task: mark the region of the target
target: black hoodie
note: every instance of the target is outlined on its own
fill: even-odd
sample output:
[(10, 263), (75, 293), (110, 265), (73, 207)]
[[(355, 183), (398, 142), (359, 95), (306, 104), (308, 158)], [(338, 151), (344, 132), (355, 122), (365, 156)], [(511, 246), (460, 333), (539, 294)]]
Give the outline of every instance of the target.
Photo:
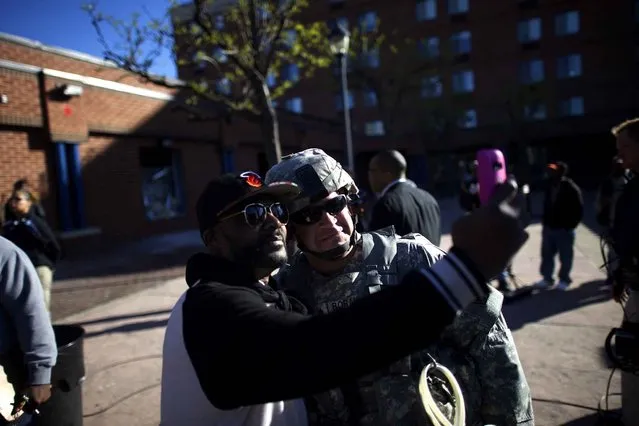
[(349, 307), (326, 315), (308, 316), (299, 302), (259, 282), (252, 276), (250, 268), (204, 254), (196, 255), (188, 261), (186, 276), (190, 286), (182, 308), (184, 344), (203, 391), (216, 408), (228, 410), (244, 406), (298, 398), (330, 389), (377, 370), (434, 342), (459, 311), (487, 292), (485, 281), (465, 256), (454, 249), (431, 269), (409, 273), (400, 284), (356, 301)]

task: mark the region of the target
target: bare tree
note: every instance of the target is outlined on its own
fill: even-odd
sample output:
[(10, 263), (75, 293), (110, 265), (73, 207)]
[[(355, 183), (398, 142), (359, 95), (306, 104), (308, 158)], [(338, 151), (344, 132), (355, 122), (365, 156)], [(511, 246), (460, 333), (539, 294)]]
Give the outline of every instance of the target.
[[(282, 96), (295, 84), (299, 76), (282, 76), (282, 68), (291, 66), (304, 76), (309, 77), (319, 68), (328, 67), (332, 61), (327, 39), (328, 31), (324, 22), (302, 23), (299, 15), (309, 6), (309, 0), (196, 0), (190, 5), (167, 4), (169, 11), (162, 19), (136, 13), (129, 22), (99, 13), (94, 3), (83, 7), (88, 14), (104, 49), (104, 58), (154, 84), (188, 91), (189, 109), (201, 117), (208, 117), (208, 112), (200, 101), (212, 101), (231, 110), (248, 112), (260, 120), (265, 152), (270, 165), (276, 164), (281, 158), (278, 117), (272, 101)], [(178, 82), (150, 73), (157, 58), (169, 48), (180, 69), (187, 70)], [(120, 39), (114, 43), (109, 43), (105, 34), (105, 28), (114, 31)]]

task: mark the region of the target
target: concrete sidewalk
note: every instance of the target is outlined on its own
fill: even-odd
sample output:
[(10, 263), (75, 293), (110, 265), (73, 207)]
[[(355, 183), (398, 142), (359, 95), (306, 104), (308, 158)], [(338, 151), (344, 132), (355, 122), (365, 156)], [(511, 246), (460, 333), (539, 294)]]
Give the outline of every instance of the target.
[[(597, 404), (605, 389), (610, 371), (601, 352), (607, 331), (621, 321), (620, 307), (609, 300), (608, 291), (601, 287), (603, 275), (598, 269), (599, 264), (597, 239), (585, 226), (578, 229), (574, 270), (575, 287), (566, 292), (551, 290), (507, 305), (503, 310), (513, 331), (534, 397), (537, 425), (594, 425)], [(118, 425), (147, 426), (159, 424), (159, 387), (164, 329), (171, 307), (186, 287), (182, 279), (175, 279), (66, 318), (61, 323), (81, 323), (87, 331), (85, 346), (87, 379), (84, 385), (85, 426)], [(540, 241), (540, 226), (534, 225), (529, 228), (531, 238), (515, 261), (514, 270), (522, 281), (531, 282), (538, 280)], [(619, 392), (619, 380), (615, 373), (610, 392)], [(611, 398), (611, 408), (619, 405), (619, 398)], [(448, 235), (441, 245), (446, 248), (451, 244)]]

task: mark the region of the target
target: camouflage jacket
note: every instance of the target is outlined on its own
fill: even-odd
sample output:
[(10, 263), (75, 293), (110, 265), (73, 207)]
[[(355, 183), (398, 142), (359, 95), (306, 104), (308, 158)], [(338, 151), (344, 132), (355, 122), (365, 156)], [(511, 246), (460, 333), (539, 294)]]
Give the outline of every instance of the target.
[[(417, 385), (420, 372), (430, 361), (430, 355), (453, 372), (462, 389), (466, 406), (468, 426), (491, 424), (502, 425), (534, 425), (530, 391), (521, 366), (512, 336), (501, 313), (502, 294), (494, 290), (489, 297), (470, 306), (445, 330), (440, 341), (422, 352), (397, 362), (389, 368), (325, 393), (307, 398), (310, 425), (322, 425), (355, 424), (369, 426), (429, 425), (417, 391)], [(418, 233), (396, 238), (391, 228), (359, 236), (353, 260), (340, 273), (326, 277), (312, 270), (302, 253), (297, 253), (276, 277), (280, 287), (303, 301), (312, 312), (319, 314), (349, 306), (354, 300), (380, 290), (382, 286), (398, 284), (405, 273), (417, 267), (430, 266), (445, 253)], [(398, 330), (398, 332), (418, 332), (418, 324), (414, 330)]]

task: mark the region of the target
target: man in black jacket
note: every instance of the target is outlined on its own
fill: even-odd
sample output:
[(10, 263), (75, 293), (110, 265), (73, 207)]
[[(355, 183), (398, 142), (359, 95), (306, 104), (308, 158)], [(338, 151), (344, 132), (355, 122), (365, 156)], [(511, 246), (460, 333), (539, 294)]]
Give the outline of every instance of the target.
[(577, 185), (567, 176), (568, 166), (562, 162), (557, 162), (548, 165), (548, 185), (545, 195), (544, 207), (542, 223), (543, 227), (540, 272), (543, 278), (535, 284), (539, 288), (544, 289), (553, 286), (554, 258), (558, 253), (561, 266), (558, 274), (559, 280), (557, 288), (563, 290), (567, 290), (572, 282), (570, 276), (574, 255), (575, 229), (581, 221), (583, 216), (583, 201), (581, 191)]
[(413, 182), (407, 181), (406, 177), (407, 163), (402, 154), (395, 150), (379, 152), (370, 162), (368, 172), (369, 182), (373, 191), (380, 195), (373, 208), (368, 230), (375, 231), (393, 225), (398, 235), (405, 235), (411, 233), (418, 233), (422, 235), (435, 245), (439, 245), (441, 238), (441, 221), (439, 204), (431, 194), (417, 187)]
[[(514, 186), (504, 185), (496, 195), (494, 203), (458, 220), (452, 230), (454, 248), (430, 269), (420, 269), (407, 274), (400, 284), (356, 301), (348, 307), (323, 315), (309, 316), (301, 304), (272, 287), (271, 273), (286, 261), (286, 226), (289, 214), (283, 204), (300, 192), (293, 183), (273, 183), (265, 186), (254, 172), (245, 172), (238, 176), (226, 175), (211, 182), (200, 197), (196, 207), (200, 231), (209, 252), (196, 255), (188, 262), (186, 274), (190, 287), (178, 301), (170, 317), (164, 341), (161, 408), (161, 425), (266, 425), (279, 426), (306, 425), (305, 409), (301, 397), (321, 392), (375, 371), (432, 343), (461, 310), (488, 292), (485, 282), (502, 270), (527, 239), (510, 201), (514, 196)], [(401, 333), (416, 324), (423, 324), (418, 333)]]

